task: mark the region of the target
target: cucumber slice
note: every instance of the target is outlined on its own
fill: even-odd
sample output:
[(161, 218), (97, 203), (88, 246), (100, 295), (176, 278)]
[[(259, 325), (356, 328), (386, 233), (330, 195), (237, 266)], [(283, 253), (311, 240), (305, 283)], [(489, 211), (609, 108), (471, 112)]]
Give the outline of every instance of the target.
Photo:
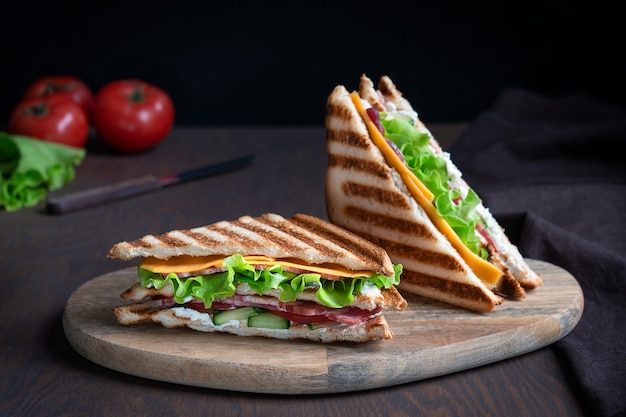
[(308, 326), (310, 330), (315, 330), (324, 328), (331, 327), (338, 325), (340, 323), (333, 321), (326, 321), (328, 322), (316, 323), (309, 323)]
[(289, 329), (289, 320), (269, 312), (263, 312), (258, 314), (250, 316), (247, 323), (248, 327), (252, 327), (274, 329)]
[(229, 321), (236, 320), (245, 320), (254, 315), (258, 314), (258, 309), (249, 305), (248, 307), (243, 307), (232, 310), (227, 310), (216, 312), (213, 316), (213, 322), (217, 325), (221, 325)]

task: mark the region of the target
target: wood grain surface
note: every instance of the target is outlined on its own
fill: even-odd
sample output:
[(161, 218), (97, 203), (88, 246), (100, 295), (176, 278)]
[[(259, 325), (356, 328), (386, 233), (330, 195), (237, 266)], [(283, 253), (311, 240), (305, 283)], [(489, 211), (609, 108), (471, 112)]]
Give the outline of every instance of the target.
[(294, 394), (338, 393), (390, 386), (452, 373), (507, 359), (533, 351), (559, 340), (575, 327), (583, 312), (583, 293), (575, 278), (562, 268), (542, 261), (528, 260), (532, 268), (543, 276), (545, 284), (529, 293), (525, 300), (516, 301), (508, 300), (491, 313), (477, 313), (405, 293), (409, 306), (403, 311), (384, 314), (395, 335), (393, 339), (362, 343), (346, 343), (324, 344), (306, 341), (286, 341), (256, 337), (243, 337), (218, 333), (203, 333), (184, 328), (168, 329), (153, 323), (130, 326), (119, 325), (113, 314), (113, 308), (124, 303), (118, 295), (137, 280), (135, 267), (127, 268), (97, 277), (79, 287), (70, 297), (64, 310), (63, 325), (66, 336), (73, 348), (86, 358), (105, 367), (128, 374), (171, 383), (244, 392)]

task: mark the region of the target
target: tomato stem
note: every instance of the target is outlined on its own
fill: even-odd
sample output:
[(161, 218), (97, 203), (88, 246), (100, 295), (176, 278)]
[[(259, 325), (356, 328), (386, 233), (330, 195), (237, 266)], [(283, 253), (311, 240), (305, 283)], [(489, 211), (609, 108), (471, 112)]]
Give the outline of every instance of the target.
[(46, 106), (45, 102), (42, 101), (36, 105), (30, 107), (25, 111), (25, 115), (29, 116), (42, 117), (47, 115), (48, 113), (48, 106)]
[(132, 93), (128, 96), (129, 101), (133, 102), (134, 103), (139, 103), (144, 101), (145, 96), (144, 92), (144, 88), (141, 86), (136, 86)]

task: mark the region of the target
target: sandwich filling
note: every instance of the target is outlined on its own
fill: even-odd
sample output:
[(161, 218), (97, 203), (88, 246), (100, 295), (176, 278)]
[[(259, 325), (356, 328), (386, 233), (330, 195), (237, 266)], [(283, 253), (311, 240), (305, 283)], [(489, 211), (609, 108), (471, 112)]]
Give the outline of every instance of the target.
[(227, 257), (219, 256), (202, 257), (182, 256), (163, 260), (155, 258), (144, 258), (138, 267), (139, 285), (130, 289), (123, 297), (138, 301), (147, 298), (154, 308), (186, 307), (210, 315), (216, 325), (223, 324), (232, 320), (247, 320), (248, 326), (276, 328), (288, 328), (291, 322), (318, 325), (352, 325), (361, 323), (382, 314), (382, 290), (391, 288), (399, 283), (403, 265), (394, 265), (394, 274), (390, 276), (364, 271), (351, 271), (336, 265), (307, 265), (292, 259), (279, 260), (263, 256), (245, 256), (235, 254)]
[(449, 240), (480, 279), (490, 285), (496, 284), (502, 275), (502, 270), (488, 262), (490, 251), (495, 251), (496, 247), (477, 209), (481, 203), (480, 199), (470, 187), (460, 187), (449, 171), (449, 159), (436, 154), (430, 145), (430, 132), (419, 130), (416, 125), (417, 115), (412, 112), (395, 110), (392, 103), (386, 102), (386, 111), (380, 112), (359, 97), (358, 93), (353, 92), (351, 98), (368, 129), (374, 141), (390, 164), (399, 172), (412, 195), (424, 209), (435, 225)]

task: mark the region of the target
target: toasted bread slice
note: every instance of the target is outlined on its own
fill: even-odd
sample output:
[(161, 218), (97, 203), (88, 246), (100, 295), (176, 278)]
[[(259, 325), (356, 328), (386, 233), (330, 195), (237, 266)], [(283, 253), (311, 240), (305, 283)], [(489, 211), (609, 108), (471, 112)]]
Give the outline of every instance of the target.
[(358, 236), (325, 220), (309, 215), (297, 214), (288, 219), (271, 212), (258, 217), (244, 216), (234, 221), (222, 221), (206, 226), (185, 230), (177, 230), (158, 235), (147, 235), (134, 241), (117, 243), (109, 250), (108, 257), (128, 260), (138, 257), (153, 257), (163, 259), (184, 255), (198, 256), (221, 255), (227, 256), (237, 253), (243, 255), (262, 255), (275, 258), (294, 258), (310, 264), (331, 264), (340, 265), (352, 271), (370, 271), (389, 276), (393, 275), (393, 265), (385, 250)]
[(345, 87), (340, 85), (335, 88), (328, 98), (326, 119), (328, 164), (325, 181), (325, 191), (328, 215), (331, 221), (361, 236), (385, 249), (393, 261), (403, 265), (403, 274), (398, 288), (427, 297), (478, 311), (489, 311), (502, 302), (502, 298), (491, 291), (472, 271), (446, 238), (430, 221), (427, 214), (411, 196), (398, 173), (386, 163), (384, 156), (371, 140), (366, 126), (355, 108)]

